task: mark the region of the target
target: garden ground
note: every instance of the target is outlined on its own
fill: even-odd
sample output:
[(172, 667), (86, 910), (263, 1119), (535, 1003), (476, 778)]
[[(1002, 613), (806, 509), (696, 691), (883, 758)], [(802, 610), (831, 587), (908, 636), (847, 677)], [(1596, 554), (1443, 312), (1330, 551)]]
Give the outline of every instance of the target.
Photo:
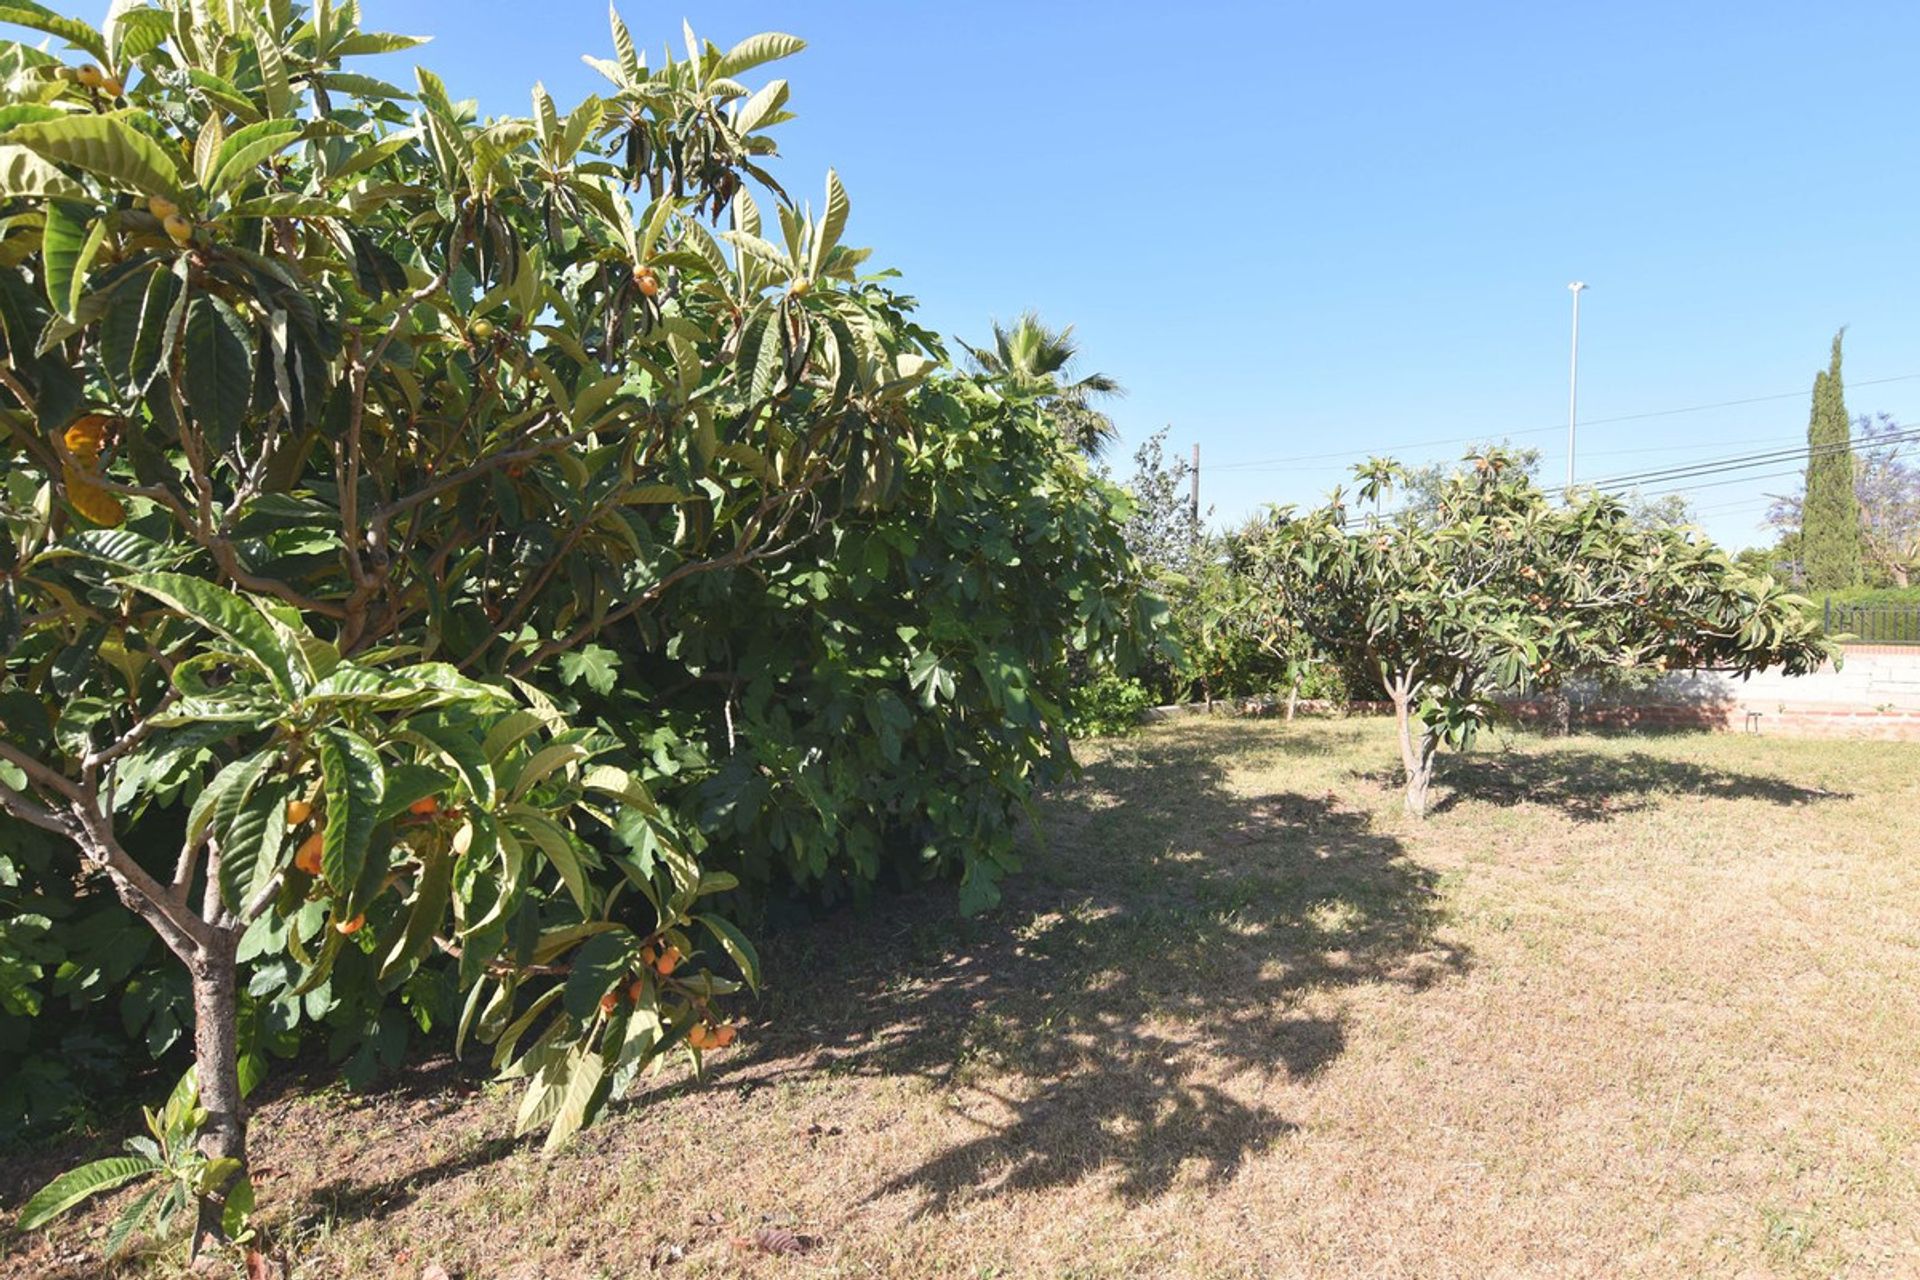
[[(1735, 735), (1500, 741), (1442, 764), (1439, 811), (1423, 825), (1400, 816), (1388, 724), (1373, 720), (1190, 720), (1085, 748), (1086, 777), (1045, 804), (1047, 841), (995, 913), (963, 922), (943, 902), (841, 916), (769, 940), (766, 991), (739, 1046), (713, 1057), (705, 1088), (670, 1082), (650, 1101), (620, 1109), (554, 1160), (511, 1138), (512, 1095), (432, 1065), (378, 1096), (282, 1091), (261, 1105), (254, 1131), (261, 1196), (298, 1277), (419, 1277), (433, 1262), (468, 1280), (740, 1274), (846, 1276), (1857, 1276), (1920, 1273), (1920, 844), (1920, 746), (1793, 741)], [(106, 1210), (8, 1245), (0, 1276), (95, 1276)], [(11, 1210), (53, 1157), (0, 1173), (0, 1202)]]

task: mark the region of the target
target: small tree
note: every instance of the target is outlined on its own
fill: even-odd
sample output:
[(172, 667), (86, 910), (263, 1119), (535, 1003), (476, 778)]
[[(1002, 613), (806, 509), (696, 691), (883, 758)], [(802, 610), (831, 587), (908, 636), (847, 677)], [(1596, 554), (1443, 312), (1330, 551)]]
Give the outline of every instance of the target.
[[(1272, 620), (1273, 630), (1293, 629), (1337, 661), (1374, 669), (1394, 708), (1406, 783), (1405, 808), (1416, 817), (1427, 811), (1436, 755), (1442, 742), (1462, 749), (1501, 712), (1499, 700), (1528, 690), (1551, 691), (1570, 678), (1604, 672), (1709, 667), (1746, 673), (1778, 664), (1795, 673), (1813, 669), (1834, 654), (1800, 601), (1766, 578), (1741, 572), (1721, 550), (1687, 530), (1636, 526), (1618, 499), (1591, 495), (1574, 507), (1557, 507), (1529, 480), (1511, 455), (1497, 449), (1473, 457), (1440, 487), (1430, 518), (1408, 513), (1385, 523), (1351, 522), (1342, 496), (1306, 516), (1277, 512), (1255, 554), (1265, 589), (1249, 604)], [(1361, 499), (1371, 501), (1406, 475), (1397, 463), (1375, 460), (1358, 469)]]
[(1839, 590), (1859, 585), (1861, 578), (1861, 541), (1860, 512), (1855, 490), (1855, 469), (1842, 377), (1842, 331), (1833, 338), (1829, 369), (1816, 374), (1808, 433), (1809, 452), (1801, 526), (1804, 571), (1807, 587), (1819, 591)]
[(1198, 568), (1211, 552), (1201, 512), (1196, 512), (1191, 499), (1192, 463), (1177, 454), (1169, 459), (1165, 447), (1168, 429), (1164, 428), (1143, 441), (1134, 455), (1134, 473), (1125, 485), (1134, 505), (1125, 525), (1125, 536), (1129, 549), (1155, 579), (1196, 577)]
[[(67, 40), (80, 62), (0, 41), (8, 102), (0, 149), (0, 434), (7, 470), (0, 510), (0, 841), (53, 840), (149, 925), (193, 975), (194, 1099), (168, 1112), (197, 1129), (198, 1248), (246, 1198), (244, 1081), (262, 1068), (240, 1043), (242, 1008), (357, 984), (368, 1001), (400, 996), (428, 955), (448, 954), (469, 997), (459, 1031), (496, 1042), (495, 1063), (529, 1084), (519, 1123), (563, 1140), (667, 1052), (725, 1042), (712, 1003), (735, 987), (690, 959), (706, 943), (752, 974), (746, 941), (703, 903), (732, 878), (703, 872), (681, 830), (655, 806), (621, 737), (569, 713), (568, 685), (610, 683), (608, 641), (645, 636), (670, 595), (703, 576), (777, 561), (801, 538), (886, 489), (932, 352), (842, 241), (849, 201), (831, 173), (819, 215), (795, 208), (763, 167), (788, 94), (784, 80), (749, 89), (740, 78), (802, 45), (771, 33), (723, 50), (688, 35), (687, 56), (650, 71), (615, 14), (608, 91), (563, 114), (537, 85), (530, 117), (482, 120), (427, 70), (406, 90), (342, 68), (351, 56), (410, 48), (416, 39), (359, 29), (354, 6), (265, 0), (115, 4), (101, 30), (22, 1), (4, 15)], [(58, 1183), (30, 1206), (34, 1221), (139, 1168), (123, 1162)], [(780, 201), (776, 238), (766, 238), (751, 181)], [(261, 958), (251, 991), (235, 991), (241, 951)]]

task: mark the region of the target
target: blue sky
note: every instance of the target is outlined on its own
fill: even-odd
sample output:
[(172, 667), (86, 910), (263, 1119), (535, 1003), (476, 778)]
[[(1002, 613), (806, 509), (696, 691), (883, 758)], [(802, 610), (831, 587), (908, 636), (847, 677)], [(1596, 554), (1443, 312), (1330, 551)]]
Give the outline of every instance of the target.
[[(1569, 280), (1583, 279), (1580, 475), (1595, 478), (1802, 441), (1810, 383), (1836, 327), (1847, 324), (1850, 382), (1920, 373), (1914, 226), (1920, 135), (1899, 103), (1920, 37), (1920, 6), (1887, 4), (1109, 4), (681, 3), (699, 32), (721, 43), (770, 27), (807, 37), (811, 47), (785, 66), (798, 114), (782, 141), (794, 192), (815, 191), (828, 164), (837, 167), (854, 197), (854, 238), (897, 267), (938, 328), (978, 341), (989, 319), (1030, 307), (1077, 328), (1089, 361), (1130, 388), (1114, 411), (1131, 445), (1164, 424), (1175, 447), (1202, 446), (1204, 498), (1229, 519), (1269, 501), (1308, 501), (1339, 479), (1348, 456), (1411, 443), (1530, 431), (1551, 478), (1564, 474)], [(608, 47), (600, 4), (365, 0), (376, 24), (437, 35), (419, 57), (490, 110), (525, 111), (526, 84), (538, 76), (563, 100), (592, 91), (596, 77), (576, 56)], [(1725, 542), (1752, 542), (1772, 477), (1694, 491), (1702, 523)], [(1920, 378), (1852, 388), (1849, 407), (1920, 418)], [(678, 34), (677, 10), (634, 3), (624, 11), (637, 37), (655, 49)], [(1598, 419), (1782, 393), (1786, 399), (1621, 423)], [(1454, 454), (1444, 445), (1399, 451), (1411, 460)]]
[[(1849, 407), (1920, 419), (1915, 250), (1919, 140), (1906, 99), (1920, 6), (1893, 3), (1483, 4), (786, 3), (628, 3), (624, 15), (655, 59), (683, 16), (720, 44), (772, 27), (811, 41), (782, 71), (795, 91), (780, 170), (795, 194), (817, 192), (827, 165), (837, 166), (855, 202), (851, 238), (900, 270), (934, 326), (977, 342), (990, 320), (1034, 306), (1051, 322), (1076, 324), (1089, 364), (1123, 381), (1121, 470), (1138, 439), (1166, 424), (1174, 447), (1202, 446), (1204, 495), (1221, 519), (1324, 492), (1350, 458), (1387, 450), (1413, 461), (1457, 454), (1456, 441), (1508, 434), (1544, 450), (1547, 477), (1564, 474), (1569, 280), (1584, 281), (1580, 476), (1588, 479), (1803, 441), (1810, 384), (1836, 327), (1848, 327)], [(369, 25), (434, 35), (415, 55), (488, 111), (525, 113), (535, 78), (567, 105), (601, 83), (577, 55), (610, 51), (604, 7), (595, 0), (362, 0)], [(1695, 490), (1702, 524), (1735, 546), (1756, 540), (1764, 493), (1795, 482), (1772, 477)], [(1603, 419), (1783, 393), (1784, 399), (1630, 421)]]

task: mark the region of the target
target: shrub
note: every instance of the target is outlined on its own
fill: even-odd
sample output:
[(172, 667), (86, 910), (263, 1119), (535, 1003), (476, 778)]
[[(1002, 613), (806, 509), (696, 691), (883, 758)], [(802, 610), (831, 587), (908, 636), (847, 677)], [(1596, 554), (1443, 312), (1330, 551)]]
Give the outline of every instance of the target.
[(1068, 725), (1070, 733), (1078, 737), (1114, 736), (1131, 732), (1139, 726), (1143, 713), (1154, 704), (1153, 694), (1138, 680), (1102, 671), (1075, 693)]

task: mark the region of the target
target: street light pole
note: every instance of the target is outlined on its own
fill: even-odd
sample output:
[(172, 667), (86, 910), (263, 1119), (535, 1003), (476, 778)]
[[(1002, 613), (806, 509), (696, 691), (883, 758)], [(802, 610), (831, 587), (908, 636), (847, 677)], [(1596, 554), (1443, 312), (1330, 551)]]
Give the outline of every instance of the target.
[(1587, 287), (1584, 282), (1574, 281), (1567, 286), (1573, 294), (1569, 397), (1568, 450), (1566, 489), (1568, 500), (1571, 501), (1575, 480), (1575, 448), (1576, 438), (1580, 295)]

